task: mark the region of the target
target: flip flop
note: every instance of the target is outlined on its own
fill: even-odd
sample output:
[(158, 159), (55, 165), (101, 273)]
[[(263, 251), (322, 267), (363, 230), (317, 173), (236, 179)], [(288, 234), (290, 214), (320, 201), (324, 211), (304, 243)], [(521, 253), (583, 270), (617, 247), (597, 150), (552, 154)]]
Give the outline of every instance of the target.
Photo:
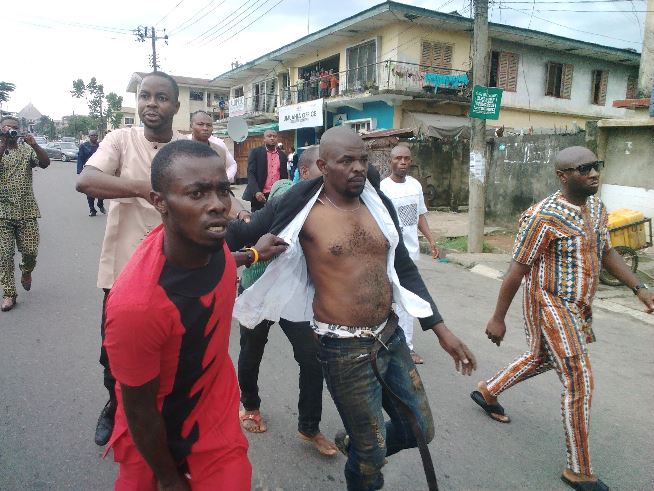
[[(262, 433), (267, 431), (267, 427), (260, 413), (249, 413), (242, 410), (239, 414), (239, 418), (241, 426), (244, 430), (253, 433)], [(254, 425), (249, 424), (245, 422), (253, 422)]]
[(501, 423), (509, 423), (511, 419), (507, 420), (498, 419), (496, 416), (497, 415), (505, 416), (505, 412), (503, 407), (499, 404), (491, 405), (487, 403), (480, 391), (473, 391), (470, 395), (473, 401), (479, 405), (487, 414), (490, 418)]
[(609, 487), (599, 479), (595, 481), (573, 481), (568, 479), (562, 474), (561, 479), (562, 481), (570, 486), (574, 489), (580, 491), (609, 491)]

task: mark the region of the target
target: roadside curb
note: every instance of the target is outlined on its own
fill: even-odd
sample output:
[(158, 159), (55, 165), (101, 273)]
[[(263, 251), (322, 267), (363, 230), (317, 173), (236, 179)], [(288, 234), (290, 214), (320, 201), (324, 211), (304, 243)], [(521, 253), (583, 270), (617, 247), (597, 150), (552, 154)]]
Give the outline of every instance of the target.
[[(453, 252), (446, 255), (450, 262), (463, 267), (473, 273), (499, 281), (504, 278), (504, 272), (479, 260), (479, 255), (473, 255), (462, 253)], [(645, 313), (644, 311), (638, 309), (639, 304), (635, 304), (634, 307), (624, 305), (609, 298), (598, 298), (596, 296), (592, 305), (603, 310), (620, 314), (626, 314), (648, 325), (654, 325), (654, 315)], [(504, 260), (503, 255), (497, 255), (489, 254), (490, 262), (494, 265)]]

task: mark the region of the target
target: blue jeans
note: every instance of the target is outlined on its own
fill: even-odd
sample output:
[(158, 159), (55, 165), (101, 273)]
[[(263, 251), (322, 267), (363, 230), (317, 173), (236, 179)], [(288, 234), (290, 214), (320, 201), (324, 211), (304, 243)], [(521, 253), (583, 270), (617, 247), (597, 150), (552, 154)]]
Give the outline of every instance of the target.
[[(371, 338), (333, 338), (322, 336), (320, 340), (319, 356), (325, 380), (350, 439), (350, 448), (345, 470), (348, 491), (367, 491), (376, 489), (375, 484), (380, 482), (381, 471), (385, 458), (404, 449), (416, 447), (417, 443), (409, 422), (380, 384), (372, 370), (370, 353), (377, 342)], [(377, 364), (380, 375), (395, 394), (399, 396), (414, 412), (427, 442), (432, 441), (434, 434), (434, 422), (422, 382), (411, 357), (402, 329), (398, 327), (386, 344), (389, 349), (381, 348), (377, 356)], [(391, 417), (389, 421), (384, 420), (382, 409)]]

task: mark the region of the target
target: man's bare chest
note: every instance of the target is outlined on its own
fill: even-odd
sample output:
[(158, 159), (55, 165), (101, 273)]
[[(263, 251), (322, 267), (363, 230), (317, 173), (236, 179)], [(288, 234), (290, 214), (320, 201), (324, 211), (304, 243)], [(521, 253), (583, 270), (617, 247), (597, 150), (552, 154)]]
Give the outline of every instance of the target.
[(346, 213), (324, 207), (313, 210), (305, 223), (302, 234), (308, 246), (312, 248), (312, 252), (326, 255), (326, 258), (337, 258), (385, 256), (389, 248), (389, 244), (378, 224), (365, 206), (353, 213)]

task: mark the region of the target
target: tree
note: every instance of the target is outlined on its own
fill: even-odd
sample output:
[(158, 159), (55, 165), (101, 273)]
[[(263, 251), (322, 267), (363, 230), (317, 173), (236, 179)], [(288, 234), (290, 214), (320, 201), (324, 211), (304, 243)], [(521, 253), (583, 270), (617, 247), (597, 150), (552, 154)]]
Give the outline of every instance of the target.
[(123, 98), (112, 92), (105, 95), (103, 85), (98, 83), (96, 78), (93, 76), (87, 85), (82, 79), (73, 80), (73, 89), (70, 94), (76, 98), (85, 98), (89, 111), (89, 116), (96, 122), (96, 126), (102, 134), (107, 130), (107, 124), (110, 123), (114, 127), (119, 126), (123, 116), (121, 110)]
[(35, 133), (46, 136), (50, 139), (54, 139), (56, 136), (56, 127), (54, 121), (49, 117), (45, 115), (42, 115), (39, 120), (34, 126)]
[(121, 124), (124, 116), (123, 112), (121, 111), (123, 98), (112, 92), (106, 95), (107, 106), (106, 117), (108, 122), (112, 129), (118, 128)]
[(0, 81), (0, 108), (2, 105), (2, 103), (7, 102), (9, 99), (9, 93), (14, 91), (15, 87), (16, 86), (12, 83), (2, 81), (1, 83)]
[(88, 134), (88, 131), (92, 129), (97, 129), (96, 121), (90, 117), (85, 115), (71, 115), (69, 116), (65, 116), (62, 119), (66, 121), (66, 125), (62, 128), (62, 136), (66, 136), (78, 138), (80, 134)]

